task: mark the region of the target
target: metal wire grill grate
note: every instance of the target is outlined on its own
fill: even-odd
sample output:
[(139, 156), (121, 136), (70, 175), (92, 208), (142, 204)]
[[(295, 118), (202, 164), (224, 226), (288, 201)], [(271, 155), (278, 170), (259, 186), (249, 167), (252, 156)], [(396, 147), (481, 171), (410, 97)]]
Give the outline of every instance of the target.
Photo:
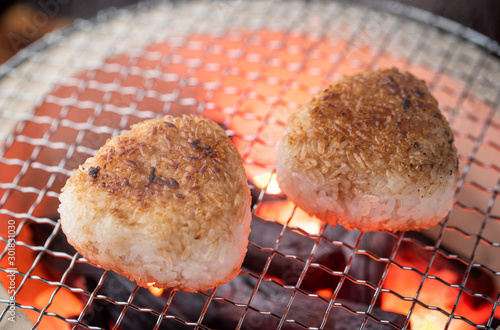
[[(498, 114), (500, 70), (496, 46), (467, 29), (430, 14), (392, 2), (383, 2), (380, 8), (340, 2), (233, 2), (145, 2), (132, 9), (102, 12), (92, 21), (79, 21), (67, 30), (57, 32), (22, 53), (0, 69), (0, 142), (0, 217), (3, 224), (15, 220), (16, 264), (9, 266), (8, 231), (2, 227), (0, 265), (4, 287), (9, 287), (4, 275), (16, 273), (15, 296), (18, 309), (26, 312), (36, 328), (65, 327), (102, 329), (98, 314), (109, 304), (117, 310), (107, 327), (123, 329), (139, 315), (146, 315), (155, 329), (164, 326), (175, 328), (341, 328), (342, 321), (354, 327), (422, 328), (430, 324), (443, 329), (493, 328), (499, 314), (500, 244), (500, 118)], [(261, 258), (250, 267), (248, 263), (236, 279), (221, 288), (194, 294), (165, 290), (160, 304), (150, 292), (114, 275), (89, 266), (81, 256), (58, 246), (61, 232), (57, 219), (57, 196), (72, 169), (94, 153), (110, 137), (147, 118), (187, 113), (201, 114), (223, 124), (244, 159), (249, 178), (253, 183), (255, 232), (264, 225), (265, 239), (250, 237), (249, 254)], [(286, 119), (314, 94), (341, 76), (390, 65), (409, 71), (428, 82), (454, 132), (460, 157), (461, 178), (456, 192), (457, 202), (449, 217), (424, 235), (350, 232), (320, 224), (292, 205), (273, 188), (274, 148), (284, 130)], [(333, 264), (324, 257), (327, 250), (345, 257), (345, 263)], [(79, 275), (87, 271), (97, 274), (94, 283), (78, 284)], [(315, 288), (314, 276), (318, 273), (335, 285)], [(214, 324), (214, 314), (227, 314), (226, 325)], [(0, 316), (5, 322), (10, 310), (6, 304)], [(344, 298), (350, 295), (361, 295), (364, 302)], [(67, 312), (64, 307), (72, 301), (77, 310)], [(403, 317), (394, 317), (380, 309), (401, 313)], [(0, 303), (9, 304), (9, 297), (1, 297)], [(369, 277), (370, 271), (378, 271), (379, 277)], [(484, 286), (472, 285), (477, 280)]]

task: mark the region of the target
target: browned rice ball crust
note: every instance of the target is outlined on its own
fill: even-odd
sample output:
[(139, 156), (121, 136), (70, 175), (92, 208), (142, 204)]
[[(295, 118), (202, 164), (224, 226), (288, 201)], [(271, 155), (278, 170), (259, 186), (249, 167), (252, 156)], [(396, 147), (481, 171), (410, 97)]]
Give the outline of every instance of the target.
[[(409, 73), (401, 73), (396, 68), (378, 71), (371, 71), (344, 78), (317, 94), (296, 114), (289, 120), (286, 133), (278, 148), (277, 174), (279, 184), (289, 198), (310, 214), (333, 224), (338, 222), (347, 227), (368, 230), (406, 230), (432, 226), (449, 211), (458, 173), (458, 159), (452, 132), (446, 120), (439, 110), (437, 101), (430, 93), (424, 81), (418, 79)], [(320, 194), (330, 201), (331, 206), (314, 201)], [(426, 212), (419, 203), (428, 203), (428, 208), (438, 208), (433, 212)], [(357, 212), (359, 207), (365, 207), (364, 212)], [(409, 197), (415, 201), (408, 202)]]
[(62, 227), (68, 238), (78, 251), (90, 261), (137, 281), (139, 285), (145, 286), (153, 281), (157, 287), (175, 287), (188, 291), (204, 290), (223, 283), (235, 276), (238, 272), (246, 252), (250, 220), (250, 194), (241, 158), (224, 131), (215, 123), (205, 118), (193, 116), (149, 120), (132, 126), (131, 130), (109, 140), (98, 152), (75, 171), (63, 189), (60, 208)]

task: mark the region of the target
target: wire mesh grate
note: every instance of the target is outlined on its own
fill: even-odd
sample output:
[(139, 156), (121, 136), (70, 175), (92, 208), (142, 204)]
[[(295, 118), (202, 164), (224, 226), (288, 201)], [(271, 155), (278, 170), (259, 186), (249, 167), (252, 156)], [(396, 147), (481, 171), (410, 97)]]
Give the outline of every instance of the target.
[[(351, 328), (423, 328), (430, 325), (448, 329), (491, 328), (498, 326), (500, 289), (500, 260), (496, 257), (500, 248), (500, 157), (499, 72), (498, 49), (475, 45), (483, 39), (462, 26), (445, 22), (440, 17), (392, 2), (380, 2), (379, 7), (343, 2), (318, 2), (240, 1), (226, 2), (142, 2), (131, 9), (102, 11), (93, 21), (78, 21), (70, 28), (56, 32), (21, 53), (0, 69), (0, 144), (0, 217), (3, 224), (15, 223), (15, 235), (10, 235), (6, 224), (1, 230), (0, 276), (5, 288), (9, 290), (9, 274), (15, 274), (14, 296), (17, 309), (25, 313), (32, 323), (28, 328), (136, 329), (282, 328), (286, 329)], [(57, 220), (58, 193), (73, 169), (105, 143), (106, 139), (145, 119), (187, 113), (201, 114), (223, 125), (243, 158), (252, 189), (254, 219), (247, 258), (240, 275), (230, 283), (207, 292), (189, 293), (171, 290), (160, 292), (139, 287), (115, 274), (92, 266), (67, 245)], [(456, 193), (457, 203), (448, 217), (432, 229), (417, 233), (362, 233), (324, 225), (297, 208), (281, 194), (274, 183), (275, 146), (283, 134), (287, 118), (317, 92), (340, 77), (375, 68), (392, 66), (407, 70), (426, 80), (452, 127), (459, 152), (461, 176)], [(9, 317), (9, 295), (0, 297), (2, 323)], [(15, 238), (16, 265), (8, 264), (10, 238)]]

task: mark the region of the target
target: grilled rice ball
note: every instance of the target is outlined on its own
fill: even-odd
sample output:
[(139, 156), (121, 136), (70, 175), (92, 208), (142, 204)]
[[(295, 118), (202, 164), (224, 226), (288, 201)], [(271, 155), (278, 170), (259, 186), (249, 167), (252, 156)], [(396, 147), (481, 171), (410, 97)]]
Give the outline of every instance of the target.
[(284, 137), (278, 147), (278, 157), (276, 167), (278, 183), (288, 198), (308, 213), (333, 225), (338, 223), (350, 229), (399, 231), (430, 227), (434, 225), (451, 210), (458, 174), (458, 159), (453, 134), (446, 120), (439, 110), (437, 101), (430, 93), (424, 81), (418, 79), (409, 73), (401, 73), (395, 68), (378, 71), (371, 71), (344, 78), (317, 94), (289, 120)]
[(246, 252), (251, 218), (250, 205), (251, 199), (241, 158), (224, 131), (215, 123), (205, 118), (193, 116), (184, 116), (177, 118), (152, 119), (132, 126), (130, 130), (109, 140), (96, 154), (75, 170), (67, 182), (60, 196), (60, 222), (69, 242), (87, 259), (91, 262), (130, 278), (143, 287), (153, 282), (156, 287), (174, 287), (190, 292), (205, 290), (224, 283), (237, 275)]

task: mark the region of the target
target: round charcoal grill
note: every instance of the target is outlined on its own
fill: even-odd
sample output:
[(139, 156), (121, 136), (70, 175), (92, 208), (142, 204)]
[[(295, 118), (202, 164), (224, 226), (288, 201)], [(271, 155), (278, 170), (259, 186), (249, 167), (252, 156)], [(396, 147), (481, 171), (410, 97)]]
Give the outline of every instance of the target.
[[(160, 2), (151, 1), (123, 10), (101, 11), (94, 20), (78, 20), (70, 27), (51, 34), (20, 53), (0, 69), (0, 276), (4, 289), (0, 296), (0, 326), (12, 326), (12, 316), (21, 329), (357, 329), (496, 329), (500, 316), (500, 194), (500, 67), (498, 44), (467, 28), (443, 18), (394, 2), (377, 2), (377, 9), (361, 3), (333, 2), (270, 1)], [(221, 124), (243, 157), (253, 198), (253, 220), (248, 252), (240, 274), (229, 283), (209, 291), (190, 294), (169, 289), (141, 288), (127, 279), (89, 264), (67, 244), (57, 219), (58, 193), (73, 169), (98, 150), (108, 138), (145, 119), (180, 114), (201, 114)], [(441, 223), (428, 231), (395, 233), (364, 233), (325, 225), (296, 208), (280, 191), (274, 178), (275, 146), (283, 134), (287, 118), (314, 94), (339, 78), (368, 69), (394, 67), (411, 72), (426, 81), (453, 129), (459, 153), (461, 174), (453, 210)]]

